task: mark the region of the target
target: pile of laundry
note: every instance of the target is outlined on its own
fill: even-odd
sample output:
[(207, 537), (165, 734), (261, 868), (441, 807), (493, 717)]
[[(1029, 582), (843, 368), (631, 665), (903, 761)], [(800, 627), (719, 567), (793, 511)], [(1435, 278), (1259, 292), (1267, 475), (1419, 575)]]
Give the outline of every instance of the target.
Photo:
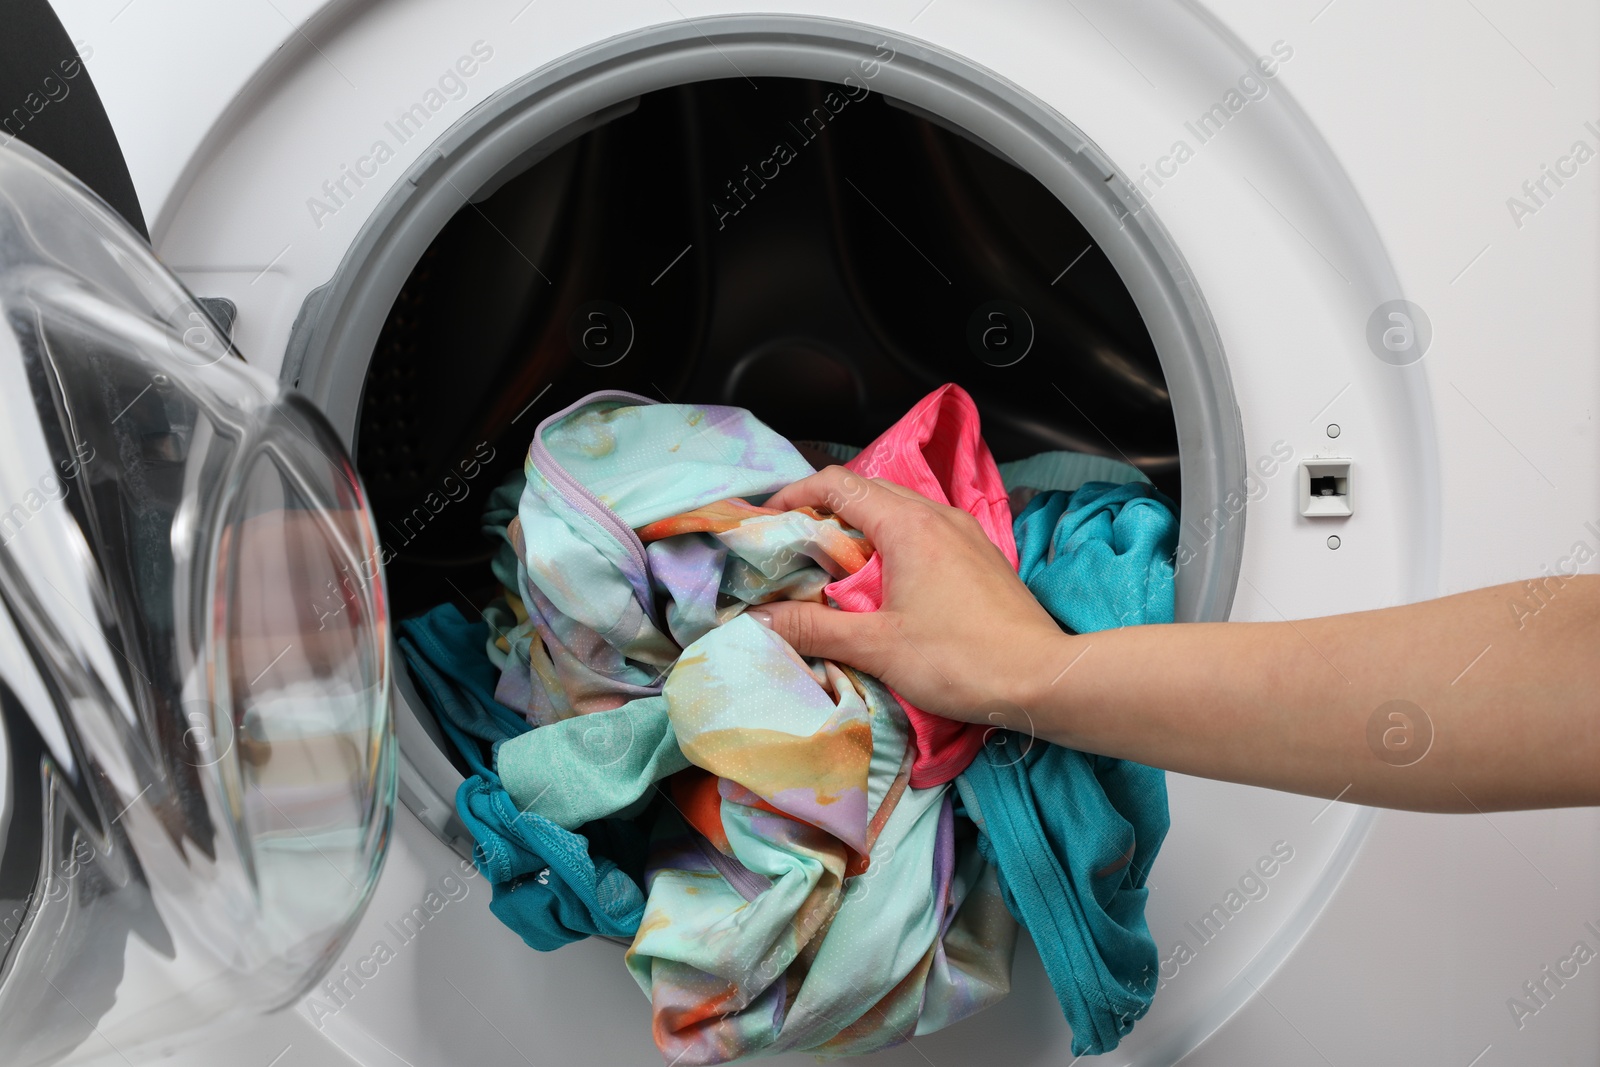
[[(887, 1048), (974, 1014), (1007, 994), (1018, 921), (1030, 931), (1072, 1031), (1074, 1054), (1110, 1051), (1150, 1006), (1159, 958), (1144, 918), (1146, 876), (1169, 824), (1161, 771), (919, 711), (872, 677), (838, 663), (805, 658), (744, 613), (749, 606), (795, 598), (869, 612), (881, 604), (881, 564), (863, 535), (827, 512), (762, 508), (761, 499), (814, 471), (796, 446), (740, 408), (657, 403), (625, 392), (600, 392), (542, 421), (520, 478), (496, 490), (483, 522), (502, 547), (493, 567), (504, 594), (472, 621), (450, 604), (401, 623), (401, 648), (413, 678), (472, 772), (457, 795), (458, 814), (477, 842), (475, 861), (493, 886), (492, 911), (534, 949), (549, 950), (592, 934), (630, 941), (625, 964), (651, 1002), (654, 1040), (669, 1064), (712, 1064), (800, 1049), (831, 1058)], [(1057, 622), (1074, 633), (1171, 620), (1177, 526), (1172, 505), (1127, 464), (1057, 451), (998, 467), (980, 436), (976, 405), (959, 386), (944, 385), (864, 449), (815, 445), (859, 474), (891, 480), (971, 512)]]

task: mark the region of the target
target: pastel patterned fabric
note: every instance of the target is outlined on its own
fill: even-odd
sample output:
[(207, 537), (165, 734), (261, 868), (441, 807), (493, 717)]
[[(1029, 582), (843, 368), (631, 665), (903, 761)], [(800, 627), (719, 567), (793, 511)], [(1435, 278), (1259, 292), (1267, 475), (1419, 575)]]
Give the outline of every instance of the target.
[[(825, 602), (828, 588), (873, 566), (871, 545), (836, 519), (805, 509), (782, 513), (750, 503), (812, 470), (790, 444), (739, 409), (659, 405), (624, 394), (603, 394), (542, 422), (530, 451), (526, 484), (506, 535), (516, 554), (516, 590), (525, 616), (506, 638), (500, 686), (539, 727), (497, 744), (494, 769), (512, 805), (534, 826), (570, 832), (607, 816), (655, 811), (644, 898), (626, 965), (652, 1001), (655, 1039), (668, 1063), (705, 1064), (802, 1048), (833, 1057), (884, 1048), (966, 1017), (1006, 995), (1016, 928), (971, 822), (956, 815), (951, 785), (914, 786), (915, 730), (896, 698), (879, 681), (829, 662), (802, 660), (775, 634), (742, 615), (747, 606), (782, 598)], [(581, 902), (597, 897), (590, 867), (537, 841), (513, 843), (573, 880)], [(463, 811), (500, 842), (523, 828), (507, 824), (490, 791), (462, 795)], [(598, 927), (592, 908), (571, 921)]]
[[(968, 840), (958, 856), (950, 788), (909, 789), (909, 730), (903, 712), (880, 682), (830, 663), (806, 664), (775, 635), (742, 616), (707, 634), (685, 651), (664, 692), (684, 753), (716, 784), (709, 803), (696, 803), (689, 791), (674, 794), (684, 825), (699, 831), (691, 838), (670, 821), (658, 827), (646, 911), (627, 963), (653, 1002), (656, 1042), (670, 1062), (710, 1063), (798, 1048), (832, 1056), (884, 1048), (971, 1014), (1006, 994), (1016, 926), (1000, 899), (997, 880)], [(953, 954), (944, 943), (953, 930), (962, 945), (982, 949)]]
[[(975, 517), (986, 534), (1015, 567), (1017, 559), (1007, 492), (991, 453), (981, 437), (978, 412), (970, 396), (956, 384), (946, 384), (927, 396), (889, 429), (844, 465), (865, 478), (880, 478), (912, 489), (938, 502), (961, 508)], [(965, 768), (982, 745), (985, 727), (931, 715), (900, 699), (915, 731), (916, 756), (909, 780), (914, 787), (929, 787), (950, 781)], [(873, 612), (882, 606), (882, 563), (876, 557), (856, 573), (827, 587), (826, 593), (843, 611)]]
[[(1074, 1055), (1110, 1051), (1149, 1007), (1157, 955), (1144, 920), (1145, 878), (1168, 826), (1162, 772), (996, 732), (954, 781), (918, 786), (916, 767), (939, 779), (972, 743), (904, 704), (877, 680), (833, 663), (806, 660), (742, 613), (750, 604), (796, 598), (873, 610), (881, 588), (871, 544), (833, 517), (807, 509), (776, 513), (758, 500), (811, 470), (784, 440), (738, 409), (659, 405), (625, 394), (603, 394), (541, 423), (524, 475), (494, 492), (484, 525), (505, 542), (493, 570), (509, 594), (485, 609), (496, 633), (447, 606), (402, 624), (401, 647), (416, 682), (474, 773), (458, 793), (458, 812), (477, 842), (476, 860), (493, 885), (492, 911), (534, 948), (550, 949), (591, 934), (633, 938), (625, 963), (652, 1003), (653, 1033), (667, 1063), (702, 1064), (802, 1049), (829, 1058), (882, 1049), (964, 1018), (1005, 996), (1019, 919), (1029, 928), (1073, 1034)], [(1169, 503), (1147, 484), (1077, 484), (1099, 469), (1080, 456), (1041, 456), (997, 469), (983, 446), (969, 397), (949, 386), (922, 402), (855, 467), (968, 508), (988, 530), (1008, 517), (1006, 489), (1031, 494), (1005, 541), (1030, 588), (1065, 628), (1081, 631), (1171, 619), (1174, 521)]]
[(651, 569), (635, 528), (726, 498), (768, 494), (812, 471), (799, 453), (741, 408), (660, 405), (630, 393), (600, 393), (540, 424), (524, 467), (527, 482), (507, 534), (519, 560), (518, 589), (533, 626), (519, 635), (529, 653), (531, 713), (539, 724), (594, 710), (603, 710), (656, 691), (680, 648), (654, 614)]

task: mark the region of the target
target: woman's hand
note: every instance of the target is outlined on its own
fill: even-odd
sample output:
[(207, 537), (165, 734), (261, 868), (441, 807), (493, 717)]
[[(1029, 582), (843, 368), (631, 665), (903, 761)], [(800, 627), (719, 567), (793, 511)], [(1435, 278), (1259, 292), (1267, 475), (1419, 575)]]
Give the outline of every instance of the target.
[(883, 569), (883, 607), (874, 613), (850, 613), (812, 603), (779, 601), (749, 613), (773, 629), (802, 655), (827, 658), (875, 675), (916, 706), (948, 717), (1025, 728), (1025, 724), (1012, 721), (1005, 704), (1025, 709), (1076, 654), (1069, 639), (1021, 582), (1012, 567), (969, 514), (880, 479), (865, 479), (839, 466), (831, 466), (776, 493), (765, 505), (785, 510), (809, 505), (832, 512), (865, 534), (878, 551)]

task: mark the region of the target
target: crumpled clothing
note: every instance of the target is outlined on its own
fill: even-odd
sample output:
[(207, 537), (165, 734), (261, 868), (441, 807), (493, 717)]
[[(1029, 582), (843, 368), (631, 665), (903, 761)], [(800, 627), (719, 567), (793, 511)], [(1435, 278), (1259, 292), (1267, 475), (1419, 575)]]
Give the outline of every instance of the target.
[[(1005, 904), (1030, 932), (1072, 1032), (1074, 1056), (1109, 1052), (1149, 1008), (1156, 985), (1160, 957), (1145, 920), (1146, 878), (1169, 826), (1164, 773), (1136, 763), (1078, 752), (1006, 731), (996, 731), (956, 783), (968, 814), (979, 827), (981, 850), (998, 866)], [(1090, 482), (1072, 492), (1044, 491), (1018, 516), (1015, 527), (1023, 577), (1040, 602), (1064, 626), (1080, 633), (1173, 620), (1173, 558), (1179, 528), (1166, 499), (1143, 481), (1120, 485)]]
[(494, 744), (525, 732), (530, 728), (522, 716), (494, 698), (497, 673), (493, 664), (481, 653), (490, 632), (487, 623), (468, 621), (454, 605), (445, 603), (420, 616), (400, 621), (398, 643), (411, 679), (419, 686), (442, 729), (470, 768), (479, 775), (490, 771), (485, 757)]
[[(627, 820), (615, 819), (596, 824), (590, 831), (598, 840), (562, 828), (536, 812), (519, 810), (493, 773), (468, 777), (457, 791), (457, 812), (475, 840), (474, 863), (492, 886), (490, 911), (534, 949), (548, 951), (591, 935), (628, 938), (637, 930), (646, 903), (638, 882), (613, 857), (632, 852), (641, 861), (645, 846), (643, 834)], [(592, 844), (601, 843), (609, 855), (598, 855)]]
[[(480, 772), (461, 789), (458, 809), (479, 843), (477, 861), (494, 886), (493, 911), (535, 948), (551, 948), (591, 933), (635, 937), (627, 965), (652, 999), (657, 1042), (670, 1060), (695, 1064), (801, 1048), (832, 1057), (870, 1051), (939, 1029), (1006, 995), (1017, 917), (1030, 928), (1081, 1055), (1112, 1049), (1150, 1003), (1157, 957), (1144, 920), (1145, 877), (1168, 825), (1162, 772), (996, 732), (951, 790), (910, 785), (912, 723), (880, 682), (832, 664), (801, 660), (773, 635), (738, 617), (748, 605), (775, 599), (826, 600), (829, 587), (865, 570), (872, 549), (858, 533), (812, 511), (777, 513), (736, 498), (712, 499), (638, 527), (656, 631), (685, 651), (648, 685), (586, 669), (579, 656), (558, 672), (544, 640), (557, 601), (530, 596), (517, 482), (497, 489), (485, 525), (509, 535), (493, 570), (512, 595), (486, 608), (504, 635), (436, 609), (433, 632), (402, 637), (401, 647), (451, 738)], [(1040, 492), (1014, 523), (1022, 576), (1056, 619), (1073, 631), (1170, 620), (1174, 526), (1165, 498), (1147, 486), (1082, 485), (1081, 494)], [(1095, 466), (1071, 456), (1020, 461), (1000, 468), (1005, 489), (1074, 488)], [(448, 659), (458, 647), (483, 650), (503, 668), (495, 695), (546, 726), (520, 731), (510, 709), (486, 694), (492, 674)], [(782, 707), (787, 730), (727, 714), (738, 707)], [(599, 524), (589, 532), (626, 548), (629, 532)], [(505, 782), (482, 764), (489, 745)], [(569, 701), (564, 676), (585, 698)]]
[(1173, 503), (1147, 482), (1119, 484), (1088, 482), (1071, 493), (1049, 491), (1033, 498), (1014, 523), (1019, 551), (1019, 575), (1038, 600), (1063, 626), (1078, 634), (1123, 626), (1174, 621), (1173, 562), (1179, 536)]
[(597, 394), (541, 422), (531, 445), (516, 518), (505, 531), (518, 559), (517, 587), (530, 621), (511, 635), (512, 648), (527, 655), (528, 677), (501, 684), (506, 697), (527, 696), (529, 715), (540, 725), (656, 693), (681, 647), (656, 617), (647, 552), (632, 529), (730, 497), (764, 496), (812, 472), (810, 466), (793, 448), (741, 408), (660, 404), (620, 391)]
[[(664, 689), (683, 750), (705, 774), (697, 803), (691, 789), (674, 790), (676, 805), (693, 836), (663, 820), (647, 874), (650, 901), (627, 961), (637, 980), (652, 996), (657, 1044), (668, 1059), (701, 1064), (801, 1048), (829, 1056), (889, 1047), (917, 1032), (925, 999), (940, 1005), (943, 1023), (967, 1016), (1004, 995), (1015, 928), (973, 848), (964, 850), (959, 882), (950, 788), (908, 789), (910, 734), (904, 714), (880, 682), (828, 662), (807, 665), (776, 635), (747, 618), (736, 618), (688, 648)], [(975, 926), (1000, 938), (967, 969), (965, 955), (953, 962), (942, 941), (959, 917), (963, 934)]]
[[(981, 436), (977, 409), (969, 394), (955, 384), (946, 384), (927, 396), (844, 466), (865, 478), (880, 478), (912, 489), (935, 501), (966, 510), (1014, 567), (1018, 561), (1007, 492), (990, 451)], [(949, 782), (966, 767), (983, 743), (985, 726), (952, 720), (921, 711), (897, 695), (915, 730), (917, 752), (910, 779), (913, 787), (928, 787)], [(882, 606), (882, 564), (876, 556), (856, 573), (827, 587), (827, 593), (843, 611), (874, 612)]]
[[(520, 813), (492, 768), (494, 750), (504, 742), (529, 735), (529, 723), (492, 697), (496, 669), (484, 650), (494, 644), (488, 623), (468, 620), (450, 603), (399, 623), (399, 647), (411, 677), (471, 773), (457, 792), (457, 812), (475, 841), (474, 862), (492, 886), (491, 911), (529, 945), (545, 951), (595, 934), (631, 938), (643, 912), (648, 829), (632, 821), (642, 813), (638, 788), (630, 802), (627, 781), (663, 775), (687, 766), (671, 735), (661, 697), (653, 706), (595, 715), (594, 721), (543, 731), (542, 750), (551, 753), (552, 773), (571, 787), (558, 795), (579, 800), (579, 804), (551, 804), (547, 815)], [(598, 767), (596, 790), (580, 786), (584, 760)], [(561, 757), (576, 750), (576, 767), (564, 773)], [(627, 757), (644, 766), (620, 766)], [(625, 721), (605, 721), (626, 712)]]
[(678, 743), (664, 698), (659, 695), (634, 700), (618, 708), (587, 714), (527, 732), (495, 748), (496, 769), (508, 792), (562, 828), (576, 830), (594, 821), (610, 817), (629, 819), (643, 810), (652, 801), (654, 784), (690, 766)]
[(1160, 957), (1145, 918), (1147, 874), (1169, 826), (1164, 775), (1159, 769), (1078, 751), (998, 730), (956, 783), (967, 813), (979, 827), (981, 852), (997, 865), (1006, 907), (1028, 928), (1073, 1034), (1073, 1055), (1096, 1055), (1112, 1050), (1151, 1006)]
[[(871, 566), (871, 548), (860, 534), (809, 508), (781, 513), (747, 501), (811, 472), (789, 443), (737, 409), (652, 404), (643, 398), (604, 394), (542, 422), (529, 453), (528, 480), (507, 535), (518, 556), (517, 589), (527, 613), (529, 713), (541, 726), (498, 745), (496, 767), (524, 818), (558, 829), (622, 804), (623, 812), (663, 795), (671, 806), (654, 824), (643, 911), (628, 959), (629, 969), (651, 998), (656, 1042), (671, 1063), (700, 1064), (799, 1049), (838, 1056), (883, 1048), (965, 1017), (1005, 995), (1016, 928), (969, 821), (955, 818), (951, 786), (912, 788), (913, 730), (898, 701), (875, 679), (822, 660), (805, 661), (774, 633), (741, 616), (747, 606), (781, 598), (825, 601), (827, 586)], [(506, 673), (523, 646), (513, 640)]]

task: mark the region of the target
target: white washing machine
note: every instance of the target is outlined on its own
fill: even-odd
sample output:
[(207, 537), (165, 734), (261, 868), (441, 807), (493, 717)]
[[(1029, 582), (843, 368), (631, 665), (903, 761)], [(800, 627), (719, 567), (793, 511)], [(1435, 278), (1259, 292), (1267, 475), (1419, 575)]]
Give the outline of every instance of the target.
[[(839, 437), (879, 421), (880, 370), (851, 362), (854, 345), (928, 353), (912, 372), (967, 382), (1012, 444), (1074, 447), (1130, 460), (1182, 496), (1179, 618), (1276, 620), (1388, 605), (1555, 571), (1600, 552), (1600, 261), (1600, 72), (1592, 61), (1600, 14), (1589, 4), (1428, 4), (962, 0), (766, 5), (634, 0), (578, 5), (536, 0), (247, 1), (57, 0), (54, 6), (104, 104), (155, 251), (199, 297), (228, 301), (233, 340), (252, 365), (300, 386), (354, 450), (383, 517), (387, 478), (398, 502), (473, 444), (471, 419), (455, 418), (450, 444), (427, 437), (429, 404), (525, 431), (608, 364), (565, 342), (577, 307), (641, 346), (622, 366), (673, 399), (742, 381), (733, 398), (791, 415), (784, 396), (849, 396), (857, 414), (784, 432)], [(1172, 829), (1152, 874), (1148, 918), (1163, 959), (1155, 1006), (1107, 1061), (1119, 1065), (1600, 1063), (1600, 965), (1574, 963), (1577, 943), (1600, 948), (1600, 812), (1416, 815), (1171, 776)], [(454, 767), (399, 671), (400, 794), (382, 880), (327, 980), (286, 1011), (230, 1020), (191, 1043), (133, 1044), (110, 1011), (75, 1059), (278, 1067), (656, 1062), (646, 1002), (605, 940), (538, 955), (492, 917), (452, 809)], [(879, 1064), (1065, 1063), (1070, 1037), (1031, 946), (1022, 946), (1009, 999), (989, 1012), (877, 1057)], [(963, 346), (984, 291), (1039, 341), (1013, 369)], [(391, 595), (422, 604), (440, 582), (402, 549), (413, 535), (396, 503)], [(1051, 301), (1078, 302), (1135, 309), (1091, 330)], [(534, 372), (488, 374), (479, 354), (520, 346)], [(985, 269), (986, 225), (1008, 227), (1015, 254)], [(1519, 614), (1508, 604), (1506, 637), (1478, 655), (1515, 656)], [(805, 321), (803, 308), (843, 300), (856, 315)], [(771, 332), (767, 308), (812, 325)], [(828, 231), (830, 266), (803, 237)], [(832, 184), (813, 186), (800, 168), (827, 166)], [(439, 510), (439, 531), (476, 522)]]

